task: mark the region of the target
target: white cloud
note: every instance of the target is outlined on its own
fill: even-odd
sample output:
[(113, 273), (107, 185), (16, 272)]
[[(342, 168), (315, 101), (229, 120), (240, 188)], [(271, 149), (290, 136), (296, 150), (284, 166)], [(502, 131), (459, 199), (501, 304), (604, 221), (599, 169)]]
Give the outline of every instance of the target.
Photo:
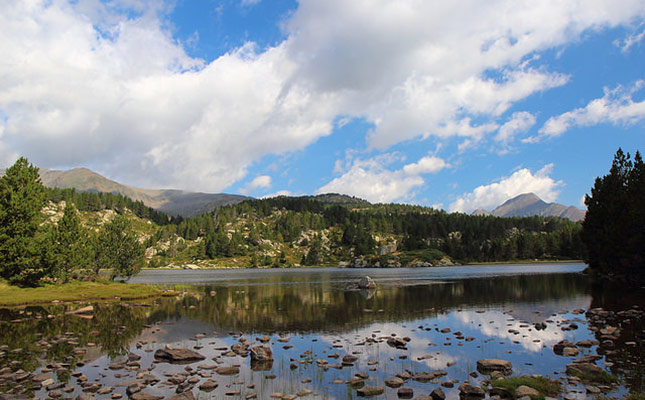
[(638, 46), (645, 38), (645, 24), (641, 24), (639, 27), (640, 32), (636, 30), (622, 41), (615, 41), (613, 44), (622, 49), (620, 50), (625, 53), (629, 51), (633, 46)]
[(283, 196), (294, 196), (295, 194), (288, 190), (281, 190), (276, 192), (268, 194), (262, 197), (263, 198), (269, 198)]
[(413, 189), (424, 184), (424, 179), (419, 175), (423, 174), (434, 173), (449, 166), (441, 158), (430, 156), (421, 158), (418, 162), (405, 165), (401, 170), (389, 170), (384, 167), (400, 159), (396, 154), (385, 154), (369, 160), (354, 160), (350, 168), (341, 176), (333, 180), (317, 190), (316, 193), (342, 193), (366, 199), (371, 202), (382, 203), (405, 200), (409, 198)]
[(507, 143), (513, 140), (516, 135), (527, 132), (536, 122), (536, 119), (534, 115), (528, 112), (522, 111), (524, 112), (519, 112), (513, 113), (510, 120), (503, 124), (499, 129), (498, 133), (494, 139), (499, 142)]
[(266, 175), (257, 176), (243, 188), (239, 191), (243, 194), (247, 194), (254, 190), (261, 188), (270, 188), (272, 180), (270, 176)]
[(418, 175), (422, 174), (435, 173), (449, 166), (444, 160), (438, 157), (432, 156), (422, 157), (417, 163), (408, 164), (403, 167), (404, 172), (409, 175)]
[(549, 176), (553, 168), (553, 164), (548, 164), (534, 174), (528, 169), (524, 168), (514, 172), (511, 176), (502, 178), (497, 182), (477, 187), (470, 193), (465, 194), (449, 205), (450, 212), (464, 212), (469, 213), (479, 208), (491, 209), (500, 205), (507, 200), (523, 193), (534, 193), (543, 200), (547, 202), (551, 202), (555, 201), (559, 193), (559, 188), (563, 185), (563, 181), (556, 181)]
[[(5, 0), (0, 11), (0, 114), (7, 117), (0, 143), (2, 154), (23, 154), (42, 167), (90, 166), (115, 179), (142, 186), (219, 191), (246, 177), (249, 166), (267, 154), (279, 154), (300, 150), (333, 131), (337, 117), (361, 118), (375, 126), (368, 139), (370, 146), (383, 149), (399, 142), (416, 138), (461, 136), (472, 144), (499, 128), (494, 122), (516, 102), (532, 94), (565, 84), (569, 77), (538, 64), (535, 54), (579, 39), (583, 33), (630, 22), (645, 15), (645, 5), (641, 0), (573, 2), (546, 1), (521, 4), (512, 0), (498, 0), (483, 2), (302, 0), (284, 25), (286, 41), (259, 51), (252, 42), (211, 61), (192, 58), (166, 28), (170, 4), (161, 0), (102, 2), (33, 1)], [(387, 184), (375, 198), (393, 198), (386, 188), (393, 188), (400, 196), (423, 182), (419, 176), (406, 176), (398, 183), (387, 174), (404, 173), (356, 166), (349, 172), (380, 175)]]
[(633, 86), (626, 88), (620, 85), (613, 89), (604, 88), (604, 97), (592, 100), (584, 107), (573, 110), (548, 119), (539, 131), (540, 136), (529, 138), (528, 141), (534, 142), (544, 138), (550, 138), (560, 136), (572, 127), (579, 126), (591, 126), (603, 123), (609, 123), (613, 125), (630, 125), (645, 119), (645, 100), (639, 102), (633, 100), (633, 95), (645, 88), (645, 81), (639, 80)]

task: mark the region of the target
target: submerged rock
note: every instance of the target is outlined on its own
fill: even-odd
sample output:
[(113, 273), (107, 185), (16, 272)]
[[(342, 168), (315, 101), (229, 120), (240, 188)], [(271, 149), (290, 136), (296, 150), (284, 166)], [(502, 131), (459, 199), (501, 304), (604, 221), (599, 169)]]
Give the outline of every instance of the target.
[(357, 390), (357, 393), (359, 396), (368, 397), (379, 395), (384, 393), (384, 388), (379, 386), (366, 386)]

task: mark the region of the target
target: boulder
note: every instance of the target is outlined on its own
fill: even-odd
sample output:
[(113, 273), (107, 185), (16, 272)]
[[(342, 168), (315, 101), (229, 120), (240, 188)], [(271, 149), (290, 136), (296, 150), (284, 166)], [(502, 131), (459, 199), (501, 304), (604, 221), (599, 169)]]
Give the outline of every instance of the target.
[(159, 396), (155, 395), (145, 392), (137, 392), (130, 396), (130, 400), (160, 400), (164, 399), (164, 396)]
[(558, 355), (562, 355), (563, 353), (564, 348), (569, 347), (575, 347), (575, 344), (567, 340), (562, 340), (554, 345), (553, 348), (554, 353)]
[(430, 397), (434, 400), (445, 400), (446, 396), (442, 389), (438, 387), (437, 387), (430, 393)]
[(192, 363), (198, 361), (204, 360), (206, 357), (192, 350), (185, 348), (178, 348), (176, 349), (167, 347), (164, 349), (158, 349), (154, 354), (155, 359), (162, 360), (172, 363), (182, 364), (187, 363)]
[(376, 284), (374, 280), (370, 277), (368, 276), (364, 276), (366, 277), (361, 278), (359, 282), (358, 283), (358, 287), (361, 289), (376, 289)]
[(539, 397), (540, 395), (539, 391), (535, 389), (525, 385), (520, 385), (515, 391), (515, 397), (517, 398), (521, 398), (526, 396), (535, 397)]
[(167, 398), (166, 400), (195, 400), (195, 398), (192, 392), (193, 391), (188, 391), (181, 393)]
[(368, 397), (380, 395), (384, 393), (384, 388), (379, 386), (366, 386), (357, 390), (357, 393), (359, 396)]
[(235, 375), (239, 374), (240, 370), (238, 367), (230, 366), (222, 366), (224, 367), (219, 367), (215, 369), (215, 372), (220, 375)]
[(580, 375), (588, 377), (593, 381), (594, 378), (603, 375), (606, 371), (602, 368), (594, 364), (588, 363), (575, 363), (566, 365), (566, 374), (575, 376)]
[(386, 379), (384, 382), (386, 386), (394, 388), (397, 388), (403, 385), (404, 384), (404, 380), (398, 377), (393, 377)]
[(485, 391), (480, 387), (465, 383), (459, 386), (460, 398), (466, 398), (470, 399), (475, 398), (485, 398)]
[(251, 361), (273, 361), (273, 356), (271, 348), (267, 346), (256, 346), (252, 348), (251, 347), (250, 351)]
[(391, 337), (387, 339), (387, 344), (391, 347), (393, 347), (399, 349), (406, 349), (407, 343), (404, 339), (397, 337)]
[(491, 372), (498, 371), (506, 375), (510, 375), (512, 372), (512, 363), (508, 361), (499, 359), (482, 359), (477, 361), (477, 369), (480, 373), (485, 374), (490, 374)]
[(410, 399), (413, 397), (414, 393), (412, 388), (406, 387), (400, 387), (397, 392), (397, 396), (400, 398), (406, 399)]

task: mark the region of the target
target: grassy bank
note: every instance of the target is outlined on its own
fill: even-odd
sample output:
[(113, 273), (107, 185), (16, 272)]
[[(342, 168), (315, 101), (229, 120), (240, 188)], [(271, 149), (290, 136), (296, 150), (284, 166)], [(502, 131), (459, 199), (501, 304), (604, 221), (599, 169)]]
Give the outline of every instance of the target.
[(585, 262), (582, 260), (569, 260), (571, 259), (563, 260), (530, 260), (517, 260), (501, 261), (479, 262), (472, 262), (464, 263), (463, 265), (471, 266), (486, 265), (506, 265), (529, 264), (580, 264)]
[(118, 298), (122, 300), (129, 300), (166, 295), (170, 293), (167, 289), (156, 286), (106, 281), (84, 282), (77, 281), (64, 284), (52, 284), (34, 288), (22, 288), (10, 285), (6, 282), (0, 280), (0, 306), (12, 306), (30, 304), (48, 303), (56, 300), (60, 301), (107, 300)]

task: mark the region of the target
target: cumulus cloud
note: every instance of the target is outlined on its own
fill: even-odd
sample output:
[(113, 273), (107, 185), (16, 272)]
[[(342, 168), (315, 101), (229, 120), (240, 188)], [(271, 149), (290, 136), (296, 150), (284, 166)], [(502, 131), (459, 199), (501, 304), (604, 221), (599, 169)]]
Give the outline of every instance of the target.
[(507, 200), (524, 193), (534, 193), (543, 200), (547, 202), (551, 202), (555, 201), (559, 193), (559, 188), (563, 185), (563, 181), (557, 181), (549, 176), (553, 168), (553, 164), (548, 164), (534, 174), (528, 168), (523, 168), (514, 172), (511, 176), (502, 178), (497, 182), (477, 187), (470, 193), (465, 194), (461, 196), (448, 207), (451, 212), (464, 212), (469, 213), (479, 208), (491, 209), (500, 205)]
[(366, 199), (371, 202), (380, 203), (388, 203), (396, 200), (400, 201), (408, 199), (411, 195), (412, 190), (423, 185), (426, 181), (419, 175), (437, 172), (449, 166), (443, 159), (432, 156), (423, 157), (418, 162), (405, 165), (401, 169), (393, 170), (385, 168), (390, 164), (401, 159), (395, 154), (386, 154), (367, 160), (353, 160), (351, 167), (341, 175), (317, 190), (317, 193), (341, 193)]
[(258, 175), (242, 189), (239, 191), (243, 194), (247, 194), (257, 189), (261, 188), (265, 189), (271, 187), (272, 178), (267, 175)]
[[(6, 116), (0, 146), (3, 155), (23, 154), (42, 167), (90, 166), (113, 178), (141, 186), (220, 191), (245, 177), (251, 164), (268, 154), (280, 154), (301, 150), (332, 131), (337, 117), (362, 118), (375, 126), (368, 139), (370, 147), (384, 149), (402, 141), (416, 138), (461, 136), (473, 143), (497, 129), (495, 121), (519, 100), (537, 92), (565, 84), (569, 77), (539, 65), (534, 54), (579, 39), (584, 32), (625, 24), (645, 14), (643, 1), (539, 2), (521, 4), (512, 0), (477, 2), (303, 0), (283, 24), (287, 40), (262, 50), (250, 42), (211, 61), (192, 58), (166, 28), (170, 3), (162, 0), (115, 1), (35, 1), (5, 0), (0, 11), (0, 115)], [(379, 173), (387, 184), (382, 192), (406, 193), (423, 182), (419, 176), (357, 165), (352, 173), (369, 177)], [(390, 173), (402, 175), (403, 183), (396, 183)], [(375, 198), (386, 199), (393, 195), (375, 194)]]
[(423, 174), (434, 173), (439, 171), (449, 166), (444, 160), (438, 157), (432, 156), (428, 156), (420, 159), (418, 162), (406, 165), (402, 168), (404, 172), (409, 175), (418, 175)]
[(528, 112), (522, 111), (524, 112), (519, 112), (513, 113), (510, 120), (503, 124), (499, 129), (498, 133), (494, 139), (499, 142), (507, 143), (513, 140), (516, 135), (527, 132), (536, 122), (536, 119), (534, 115)]
[(543, 138), (550, 138), (560, 136), (572, 127), (581, 126), (590, 126), (606, 123), (614, 125), (630, 125), (645, 119), (645, 100), (639, 102), (633, 100), (633, 95), (645, 89), (645, 81), (640, 80), (629, 87), (624, 87), (620, 85), (613, 89), (604, 88), (604, 97), (590, 101), (585, 107), (576, 109), (548, 119), (539, 131), (540, 135), (527, 139), (531, 142), (538, 141)]

